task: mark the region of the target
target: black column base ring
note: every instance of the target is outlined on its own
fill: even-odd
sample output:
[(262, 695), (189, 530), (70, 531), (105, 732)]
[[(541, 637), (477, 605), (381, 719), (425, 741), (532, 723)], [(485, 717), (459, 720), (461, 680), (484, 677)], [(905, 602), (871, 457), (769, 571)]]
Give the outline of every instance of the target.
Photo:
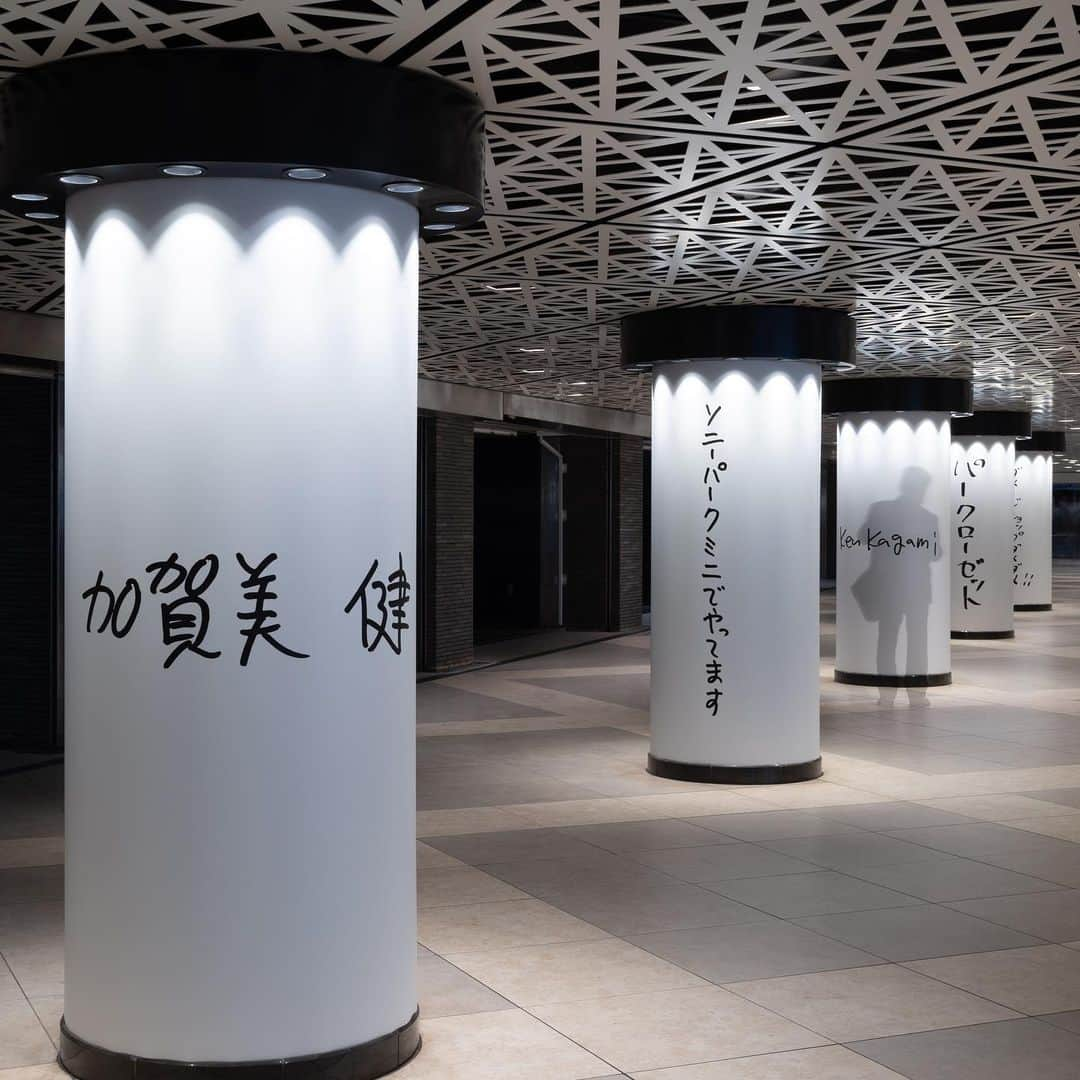
[(650, 774), (665, 778), (702, 783), (712, 783), (732, 785), (766, 785), (805, 781), (819, 778), (822, 774), (822, 760), (820, 756), (810, 761), (786, 765), (730, 766), (678, 762), (658, 758), (649, 753), (647, 770)]
[(387, 1034), (364, 1043), (322, 1053), (285, 1059), (208, 1063), (160, 1060), (108, 1050), (87, 1042), (72, 1033), (61, 1018), (58, 1064), (78, 1080), (237, 1080), (376, 1080), (402, 1067), (419, 1052), (421, 1044), (418, 1010), (405, 1025)]
[(1015, 630), (995, 631), (962, 631), (952, 630), (950, 636), (954, 639), (1011, 639), (1015, 637)]
[(1014, 604), (1013, 611), (1024, 612), (1028, 612), (1047, 611), (1052, 610), (1053, 606), (1051, 602), (1044, 604)]
[(950, 685), (952, 681), (951, 672), (922, 675), (890, 675), (842, 671), (837, 669), (834, 674), (835, 681), (843, 684), (900, 688), (918, 688)]

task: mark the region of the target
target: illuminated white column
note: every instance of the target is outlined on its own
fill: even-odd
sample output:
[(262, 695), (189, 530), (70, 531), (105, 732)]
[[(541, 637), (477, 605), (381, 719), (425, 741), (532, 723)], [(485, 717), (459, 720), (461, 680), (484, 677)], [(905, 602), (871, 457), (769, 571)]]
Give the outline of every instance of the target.
[(961, 379), (896, 377), (833, 380), (825, 385), (825, 412), (839, 413), (837, 447), (836, 584), (836, 681), (863, 685), (921, 687), (951, 682), (950, 666), (950, 414), (971, 411), (971, 384)]
[(969, 419), (957, 420), (953, 427), (951, 485), (952, 636), (970, 638), (1004, 638), (1014, 636), (1012, 567), (1015, 440), (1029, 422), (1026, 412), (980, 412)]
[(659, 365), (654, 374), (652, 433), (652, 609), (651, 755), (662, 761), (742, 769), (810, 763), (820, 757), (818, 698), (819, 658), (818, 640), (820, 441), (820, 370), (817, 364), (776, 361), (705, 361)]
[(836, 680), (883, 685), (939, 685), (950, 681), (949, 504), (949, 416), (938, 413), (872, 413), (844, 417), (839, 427), (837, 461)]
[(415, 1011), (414, 601), (417, 225), (416, 209), (387, 195), (324, 184), (205, 177), (100, 185), (68, 203), (66, 302), (66, 481), (67, 925), (65, 1025), (78, 1040), (133, 1055), (196, 1062), (274, 1060), (355, 1047), (405, 1028)]
[(58, 1059), (78, 1080), (219, 1079), (223, 1072), (272, 1080), (371, 1080), (403, 1065), (419, 1048), (415, 967), (415, 541), (418, 236), (445, 234), (482, 216), (483, 112), (475, 95), (431, 75), (324, 52), (194, 49), (102, 52), (26, 69), (0, 84), (0, 201), (40, 223), (66, 226), (65, 485), (66, 990)]
[[(773, 783), (820, 776), (818, 612), (820, 501), (820, 359), (829, 356), (829, 342), (839, 340), (837, 359), (846, 359), (849, 327), (843, 314), (807, 309), (745, 307), (647, 313), (623, 321), (624, 363), (655, 362), (652, 402), (652, 583), (651, 772), (674, 778), (736, 783)], [(824, 315), (835, 334), (803, 350), (800, 340), (771, 338), (773, 328)], [(738, 353), (757, 358), (701, 359), (710, 345), (720, 357)]]
[(1014, 610), (1027, 611), (1049, 610), (1052, 606), (1053, 453), (1065, 450), (1064, 432), (1034, 432), (1031, 439), (1019, 442), (1016, 449), (1014, 477), (1013, 586)]

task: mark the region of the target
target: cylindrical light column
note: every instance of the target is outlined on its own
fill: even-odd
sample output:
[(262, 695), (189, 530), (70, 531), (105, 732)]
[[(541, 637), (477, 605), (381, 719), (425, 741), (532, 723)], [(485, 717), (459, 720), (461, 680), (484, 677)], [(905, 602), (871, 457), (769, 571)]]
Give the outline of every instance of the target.
[(977, 411), (970, 417), (956, 419), (952, 426), (951, 513), (951, 581), (952, 603), (951, 637), (956, 638), (1010, 638), (1014, 636), (1012, 567), (1015, 440), (1030, 435), (1030, 414), (1023, 411)]
[(950, 415), (971, 412), (972, 388), (967, 380), (908, 377), (834, 380), (824, 386), (824, 412), (840, 414), (837, 439), (836, 666), (837, 682), (888, 687), (925, 687), (950, 683)]
[(1052, 609), (1052, 527), (1053, 505), (1053, 455), (1066, 450), (1064, 431), (1034, 431), (1030, 439), (1017, 442), (1014, 467), (1013, 591), (1014, 611), (1043, 611)]
[[(477, 214), (476, 100), (436, 79), (321, 55), (182, 52), (119, 54), (43, 67), (5, 83), (3, 109), (21, 172), (5, 178), (6, 191), (41, 191), (58, 210), (66, 203), (66, 990), (60, 1061), (82, 1080), (238, 1075), (359, 1080), (393, 1071), (419, 1048), (415, 975), (415, 449), (419, 230), (440, 216), (416, 197), (427, 188)], [(103, 134), (59, 146), (47, 132), (73, 132), (82, 124)], [(325, 99), (347, 107), (341, 135), (327, 125)], [(423, 149), (404, 148), (399, 132), (410, 127)], [(364, 112), (376, 95), (386, 116)], [(312, 125), (290, 127), (307, 107)]]
[(652, 586), (651, 773), (672, 778), (725, 783), (776, 783), (820, 776), (818, 618), (821, 364), (848, 364), (854, 348), (852, 322), (844, 312), (801, 307), (734, 306), (647, 312), (622, 320), (623, 363), (629, 367), (653, 367), (652, 462)]

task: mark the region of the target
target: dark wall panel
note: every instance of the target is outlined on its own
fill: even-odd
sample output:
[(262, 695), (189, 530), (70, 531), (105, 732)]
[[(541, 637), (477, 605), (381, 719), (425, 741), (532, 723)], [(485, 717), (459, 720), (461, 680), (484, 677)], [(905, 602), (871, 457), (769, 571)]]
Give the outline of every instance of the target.
[(560, 445), (565, 460), (564, 499), (566, 518), (564, 529), (564, 565), (566, 580), (564, 595), (564, 625), (571, 630), (605, 630), (611, 628), (614, 606), (613, 584), (611, 570), (615, 537), (613, 527), (613, 442), (606, 438), (582, 437), (562, 437)]
[(420, 599), (421, 634), (418, 661), (423, 671), (446, 671), (468, 666), (473, 662), (474, 482), (474, 454), (473, 421), (469, 417), (441, 415), (420, 417), (419, 432), (418, 566), (422, 592)]
[(1080, 559), (1080, 484), (1074, 483), (1055, 484), (1053, 494), (1053, 559)]
[(540, 557), (542, 500), (541, 491), (540, 448), (536, 438), (477, 434), (475, 441), (474, 616), (477, 642), (493, 641), (538, 628), (540, 624)]
[(57, 554), (56, 489), (57, 384), (55, 379), (0, 375), (0, 648), (0, 747), (48, 751), (58, 746), (56, 617), (57, 613)]

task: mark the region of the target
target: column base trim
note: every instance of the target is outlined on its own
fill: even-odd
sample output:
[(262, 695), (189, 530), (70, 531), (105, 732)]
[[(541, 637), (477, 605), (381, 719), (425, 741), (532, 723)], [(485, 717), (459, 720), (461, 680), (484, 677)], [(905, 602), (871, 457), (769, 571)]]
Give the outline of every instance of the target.
[(837, 669), (834, 674), (835, 682), (854, 685), (906, 688), (932, 687), (950, 685), (952, 681), (951, 672), (922, 675), (888, 675), (842, 671)]
[(1015, 637), (1015, 630), (997, 631), (962, 631), (952, 630), (950, 636), (954, 639), (1011, 639)]
[(822, 760), (820, 756), (810, 761), (786, 765), (730, 766), (677, 762), (658, 758), (650, 753), (648, 757), (647, 771), (651, 774), (665, 778), (703, 783), (759, 785), (807, 781), (818, 778), (822, 775)]
[(141, 1057), (106, 1049), (87, 1042), (72, 1033), (62, 1017), (60, 1027), (61, 1041), (57, 1061), (64, 1070), (79, 1080), (238, 1080), (376, 1080), (402, 1067), (419, 1052), (421, 1044), (418, 1009), (406, 1024), (394, 1031), (364, 1043), (318, 1054), (282, 1059), (228, 1062), (187, 1062)]
[(1014, 604), (1013, 610), (1023, 612), (1046, 611), (1052, 610), (1053, 606), (1051, 602), (1044, 604)]

